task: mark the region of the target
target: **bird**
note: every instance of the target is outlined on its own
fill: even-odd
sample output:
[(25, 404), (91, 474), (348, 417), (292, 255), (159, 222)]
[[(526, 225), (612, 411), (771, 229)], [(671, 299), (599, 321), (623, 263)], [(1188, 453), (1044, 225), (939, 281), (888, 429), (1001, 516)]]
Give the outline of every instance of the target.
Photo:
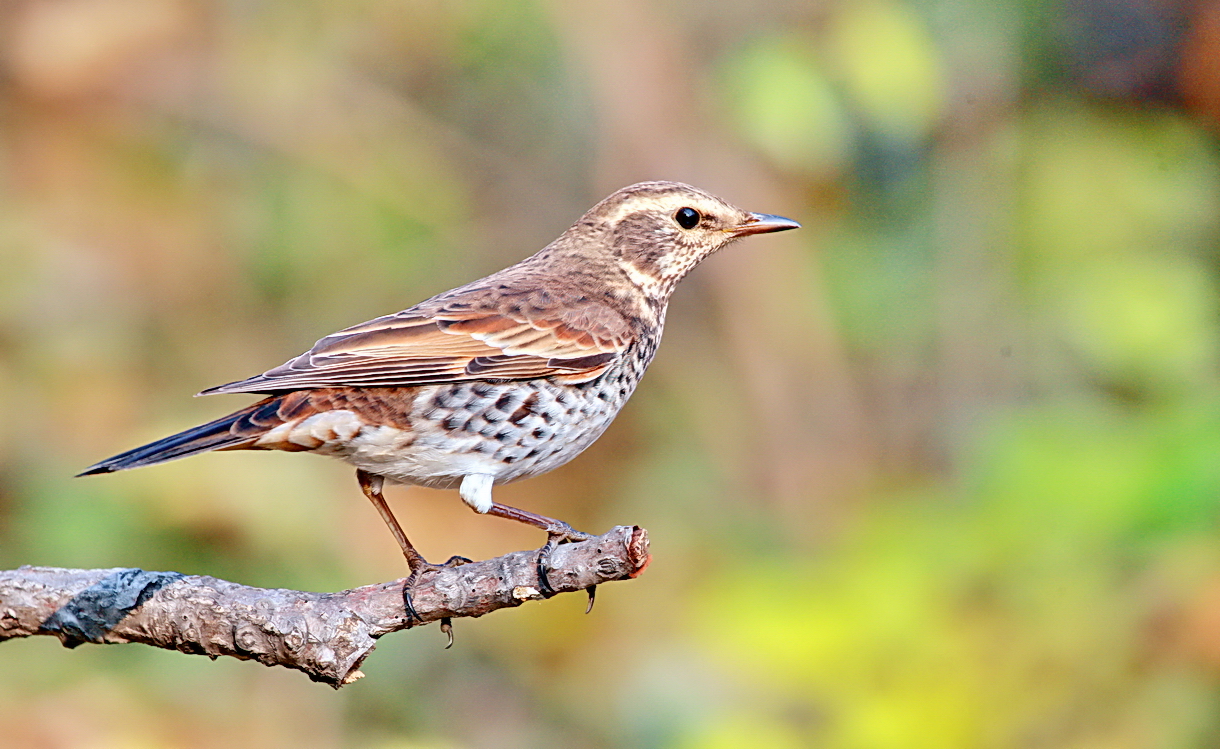
[(396, 312), (327, 335), (306, 352), (258, 375), (204, 390), (200, 394), (258, 394), (266, 397), (223, 417), (100, 461), (77, 475), (87, 476), (151, 465), (210, 451), (271, 450), (314, 453), (340, 459), (355, 467), (359, 485), (398, 542), (410, 571), (402, 590), (406, 613), (419, 620), (409, 593), (425, 572), (471, 561), (457, 556), (440, 565), (428, 562), (411, 543), (383, 497), (385, 482), (457, 490), (462, 500), (476, 512), (526, 523), (548, 533), (538, 558), (539, 589), (545, 597), (554, 592), (547, 578), (550, 553), (557, 543), (591, 539), (564, 522), (498, 503), (493, 498), (493, 486), (542, 474), (571, 461), (602, 434), (631, 395), (657, 351), (670, 298), (678, 282), (707, 257), (742, 237), (799, 228), (798, 222), (777, 215), (747, 212), (703, 190), (679, 182), (649, 181), (622, 188), (596, 204), (550, 244), (519, 263)]

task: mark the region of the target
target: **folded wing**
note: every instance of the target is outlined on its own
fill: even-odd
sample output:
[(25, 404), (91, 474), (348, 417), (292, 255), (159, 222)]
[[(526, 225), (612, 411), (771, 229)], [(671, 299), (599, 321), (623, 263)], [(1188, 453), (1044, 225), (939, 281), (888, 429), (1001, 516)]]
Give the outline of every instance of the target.
[(484, 379), (509, 380), (560, 377), (572, 383), (596, 378), (620, 356), (630, 343), (632, 329), (625, 318), (607, 305), (581, 297), (564, 299), (542, 291), (499, 298), (495, 309), (459, 296), (420, 306), (354, 326), (321, 339), (311, 350), (258, 376), (205, 390), (201, 393), (274, 393), (314, 388), (413, 386)]

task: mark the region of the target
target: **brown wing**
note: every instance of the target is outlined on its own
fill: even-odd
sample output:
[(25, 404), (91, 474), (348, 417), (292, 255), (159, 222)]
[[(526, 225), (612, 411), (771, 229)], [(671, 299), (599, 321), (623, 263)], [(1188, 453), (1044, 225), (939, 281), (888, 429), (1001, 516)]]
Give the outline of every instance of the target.
[(318, 341), (311, 350), (258, 376), (205, 390), (201, 394), (250, 392), (271, 393), (314, 388), (412, 386), (483, 379), (531, 379), (562, 375), (568, 381), (584, 381), (600, 375), (629, 345), (632, 330), (624, 317), (606, 305), (580, 297), (564, 299), (543, 291), (497, 298), (494, 307), (484, 299), (445, 298), (340, 331)]

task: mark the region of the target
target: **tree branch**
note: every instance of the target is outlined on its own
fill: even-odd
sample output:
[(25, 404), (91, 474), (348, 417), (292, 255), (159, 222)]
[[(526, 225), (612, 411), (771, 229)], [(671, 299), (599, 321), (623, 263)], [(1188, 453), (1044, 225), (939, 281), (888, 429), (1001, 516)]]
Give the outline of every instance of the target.
[[(223, 655), (301, 670), (312, 679), (338, 688), (362, 677), (359, 666), (384, 634), (439, 620), (446, 629), (449, 618), (474, 617), (543, 597), (538, 588), (537, 551), (518, 551), (497, 558), (425, 574), (411, 595), (422, 622), (406, 620), (402, 598), (403, 579), (332, 594), (257, 588), (209, 577), (128, 569), (83, 570), (27, 566), (0, 573), (0, 640), (37, 635), (55, 635), (69, 648), (85, 643), (140, 643), (214, 658)], [(632, 578), (643, 572), (649, 561), (647, 532), (638, 527), (619, 526), (602, 536), (554, 548), (548, 580), (557, 593), (591, 589), (599, 583)]]

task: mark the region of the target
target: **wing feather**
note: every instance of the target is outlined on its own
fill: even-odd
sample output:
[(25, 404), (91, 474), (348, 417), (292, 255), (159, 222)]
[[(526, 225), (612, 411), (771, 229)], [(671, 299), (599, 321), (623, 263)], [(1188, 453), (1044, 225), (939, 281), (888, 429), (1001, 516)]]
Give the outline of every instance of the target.
[(484, 299), (438, 298), (405, 311), (375, 319), (325, 337), (310, 350), (260, 375), (205, 390), (202, 394), (251, 392), (268, 393), (331, 387), (377, 387), (414, 386), (481, 379), (529, 379), (559, 376), (570, 382), (591, 379), (601, 374), (628, 346), (634, 333), (627, 319), (607, 305), (584, 297), (565, 298), (552, 292), (528, 292), (510, 297), (511, 302), (492, 307)]

